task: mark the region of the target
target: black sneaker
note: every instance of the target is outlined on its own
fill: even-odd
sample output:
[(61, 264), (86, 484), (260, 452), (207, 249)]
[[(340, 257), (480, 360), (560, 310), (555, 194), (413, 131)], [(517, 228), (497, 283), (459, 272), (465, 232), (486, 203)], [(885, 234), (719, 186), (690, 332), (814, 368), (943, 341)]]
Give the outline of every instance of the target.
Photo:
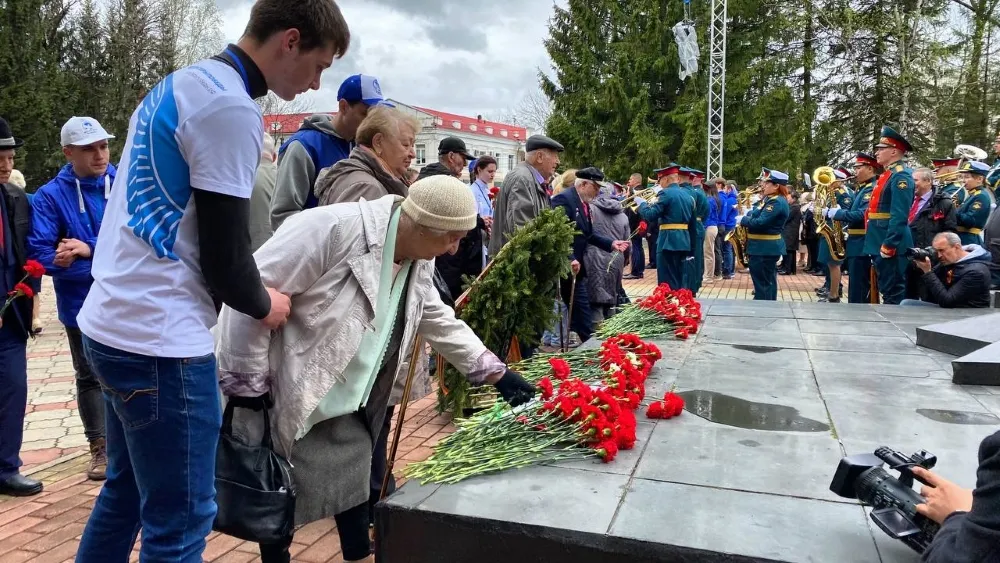
[(43, 489), (43, 485), (41, 482), (17, 473), (0, 482), (0, 495), (6, 495), (19, 497), (28, 496), (32, 496), (41, 493)]

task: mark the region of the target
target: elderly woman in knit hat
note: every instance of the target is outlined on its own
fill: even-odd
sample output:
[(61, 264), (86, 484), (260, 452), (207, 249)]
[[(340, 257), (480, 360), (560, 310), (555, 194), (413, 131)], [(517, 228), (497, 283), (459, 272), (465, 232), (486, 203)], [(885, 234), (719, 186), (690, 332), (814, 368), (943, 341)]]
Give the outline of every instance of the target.
[[(476, 225), (477, 207), (468, 186), (451, 176), (433, 176), (413, 183), (405, 199), (391, 194), (376, 200), (317, 207), (293, 216), (254, 254), (264, 283), (292, 297), (292, 309), (287, 325), (272, 334), (260, 323), (225, 306), (216, 329), (220, 381), (224, 395), (250, 398), (267, 394), (274, 400), (270, 418), (276, 451), (291, 462), (297, 491), (296, 526), (338, 514), (350, 509), (367, 510), (372, 445), (381, 424), (394, 381), (405, 378), (415, 336), (419, 334), (475, 384), (493, 384), (508, 403), (517, 404), (530, 400), (536, 390), (518, 374), (509, 370), (441, 300), (433, 285), (434, 257), (457, 251), (458, 242)], [(368, 560), (367, 517), (361, 530), (339, 530), (345, 560)], [(260, 429), (248, 428), (260, 417), (244, 416), (233, 425), (249, 436), (260, 434)], [(262, 555), (277, 548), (287, 554), (290, 536), (284, 546), (262, 546)]]

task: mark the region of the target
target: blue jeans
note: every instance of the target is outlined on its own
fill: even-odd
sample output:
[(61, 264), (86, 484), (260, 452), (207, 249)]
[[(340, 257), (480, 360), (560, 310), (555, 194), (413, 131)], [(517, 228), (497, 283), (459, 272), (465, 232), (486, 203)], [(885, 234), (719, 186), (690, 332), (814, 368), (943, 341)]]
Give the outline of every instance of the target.
[(17, 335), (12, 328), (0, 328), (0, 480), (6, 479), (18, 473), (21, 463), (19, 452), (22, 445), (24, 417), (26, 408), (27, 390), (26, 337)]
[(103, 390), (105, 399), (108, 467), (107, 477), (86, 527), (77, 554), (77, 563), (127, 563), (140, 527), (143, 532), (140, 559), (143, 563), (199, 563), (216, 513), (214, 478), (217, 446), (221, 424), (221, 411), (214, 355), (183, 359), (158, 358), (133, 354), (103, 345), (84, 336), (86, 355)]

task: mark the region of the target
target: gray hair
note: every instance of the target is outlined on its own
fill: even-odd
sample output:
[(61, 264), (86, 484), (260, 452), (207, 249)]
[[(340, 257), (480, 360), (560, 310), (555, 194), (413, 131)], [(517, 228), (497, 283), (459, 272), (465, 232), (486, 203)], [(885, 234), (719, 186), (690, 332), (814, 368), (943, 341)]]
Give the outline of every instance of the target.
[(10, 176), (8, 182), (22, 189), (22, 190), (26, 188), (26, 182), (24, 176), (19, 170), (15, 169), (11, 171)]
[(956, 233), (948, 231), (937, 234), (934, 238), (934, 242), (940, 239), (945, 239), (949, 246), (960, 246), (962, 245), (960, 237)]
[(592, 180), (580, 178), (576, 178), (574, 182), (574, 186), (575, 188), (579, 188), (584, 184), (589, 182), (598, 185), (599, 189), (601, 186), (597, 183)]
[(934, 173), (931, 169), (923, 167), (916, 169), (913, 173), (914, 180), (921, 179), (933, 182), (934, 178)]
[(261, 163), (272, 163), (275, 161), (276, 153), (276, 144), (274, 138), (269, 134), (264, 132), (261, 153)]

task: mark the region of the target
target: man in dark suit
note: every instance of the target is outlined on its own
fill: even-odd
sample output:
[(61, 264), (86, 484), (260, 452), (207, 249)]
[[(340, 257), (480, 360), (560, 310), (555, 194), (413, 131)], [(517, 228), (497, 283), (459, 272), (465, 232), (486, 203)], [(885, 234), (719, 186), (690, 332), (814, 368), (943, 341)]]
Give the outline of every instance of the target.
[[(24, 418), (27, 396), (27, 380), (26, 347), (32, 324), (33, 299), (23, 296), (17, 298), (0, 319), (0, 494), (18, 496), (34, 495), (42, 491), (42, 483), (20, 474), (19, 451), (22, 443)], [(15, 149), (23, 144), (20, 139), (15, 139), (6, 121), (0, 118), (0, 291), (6, 296), (25, 275), (24, 266), (27, 255), (26, 241), (31, 222), (31, 209), (24, 190), (8, 182), (13, 166)], [(31, 280), (32, 289), (37, 291), (38, 287), (35, 280)]]
[(604, 181), (604, 174), (594, 166), (577, 170), (577, 179), (573, 187), (565, 190), (551, 199), (552, 208), (562, 208), (571, 222), (575, 223), (578, 233), (574, 238), (570, 257), (574, 281), (562, 285), (562, 298), (572, 312), (570, 330), (575, 331), (583, 343), (589, 339), (593, 333), (591, 309), (585, 281), (580, 278), (586, 278), (586, 271), (583, 265), (583, 258), (588, 245), (594, 245), (608, 252), (617, 251), (623, 253), (628, 251), (630, 242), (621, 240), (613, 241), (593, 231), (589, 206), (589, 202), (596, 198), (600, 189), (599, 183)]

